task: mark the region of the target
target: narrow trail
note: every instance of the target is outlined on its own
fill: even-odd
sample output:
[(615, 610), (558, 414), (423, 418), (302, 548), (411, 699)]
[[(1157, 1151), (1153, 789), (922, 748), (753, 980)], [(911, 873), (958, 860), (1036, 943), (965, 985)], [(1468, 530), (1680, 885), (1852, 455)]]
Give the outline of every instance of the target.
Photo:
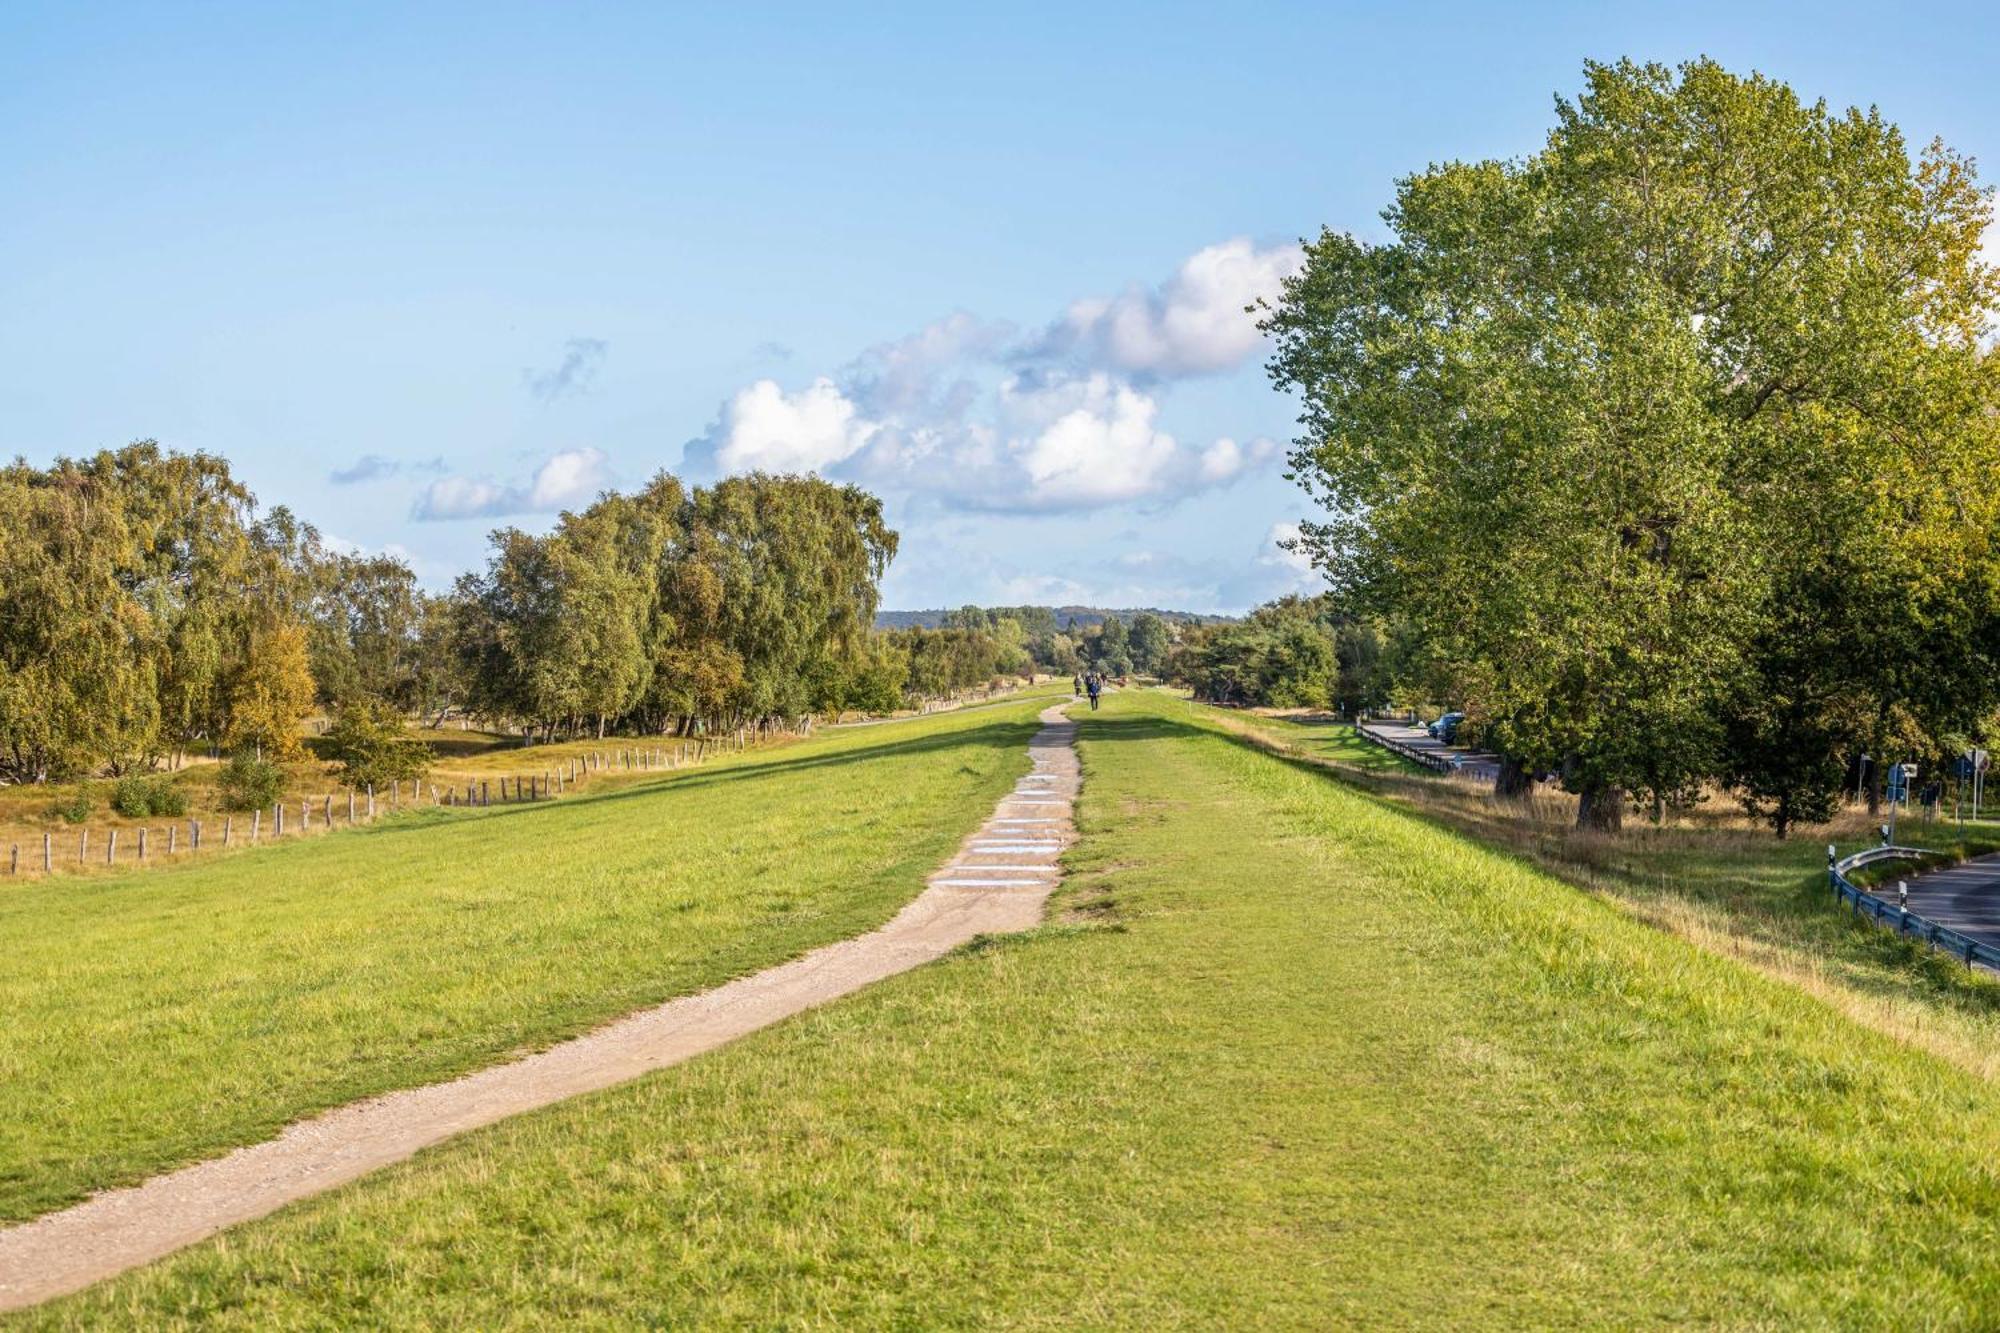
[(1024, 930), (1040, 923), (1047, 898), (1059, 879), (1057, 856), (1074, 839), (1073, 804), (1081, 783), (1072, 723), (1061, 715), (1067, 700), (1041, 712), (1042, 727), (1030, 743), (1033, 767), (959, 852), (893, 920), (875, 931), (817, 949), (785, 964), (633, 1015), (537, 1054), (450, 1081), (373, 1098), (292, 1125), (277, 1137), (0, 1231), (0, 1312), (31, 1306), (167, 1255), (223, 1229), (340, 1185), (465, 1131), (668, 1067), (817, 1005), (942, 956), (978, 935)]

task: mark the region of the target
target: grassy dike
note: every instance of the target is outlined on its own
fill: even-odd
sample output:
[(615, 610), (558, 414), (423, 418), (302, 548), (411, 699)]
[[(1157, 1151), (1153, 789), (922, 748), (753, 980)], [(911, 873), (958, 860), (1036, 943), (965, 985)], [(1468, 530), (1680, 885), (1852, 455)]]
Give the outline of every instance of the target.
[[(1844, 814), (1832, 828), (1807, 830), (1783, 842), (1720, 797), (1660, 828), (1634, 817), (1617, 836), (1580, 832), (1573, 827), (1573, 799), (1538, 800), (1525, 809), (1493, 800), (1488, 786), (1383, 766), (1386, 751), (1356, 739), (1344, 724), (1201, 709), (1213, 723), (1334, 769), (1348, 781), (1389, 803), (1526, 859), (1583, 889), (1608, 897), (1645, 921), (1812, 993), (1849, 1016), (1988, 1078), (2000, 1078), (2000, 980), (1838, 909), (1827, 887), (1823, 847), (1832, 839), (1844, 854), (1877, 844), (1875, 824), (1859, 811)], [(1898, 837), (1956, 856), (2000, 850), (2000, 826), (1968, 823), (1962, 835), (1953, 821), (1904, 817)], [(1914, 873), (1910, 863), (1891, 863), (1880, 872), (1885, 879)]]
[(34, 1327), (689, 1325), (1513, 1327), (1583, 1321), (1972, 1326), (2000, 1307), (2000, 1100), (1987, 1082), (1849, 1020), (1808, 994), (1659, 930), (1535, 867), (1229, 737), (1213, 717), (1160, 694), (1119, 694), (1083, 721), (1083, 838), (1052, 924), (1035, 933), (968, 950), (677, 1069), (484, 1131), (26, 1318)]
[(0, 888), (0, 1008), (0, 1218), (19, 1219), (273, 1133), (296, 1117), (368, 1095), (447, 1077), (581, 1031), (613, 1017), (753, 971), (887, 920), (1026, 767), (1041, 698), (869, 729), (836, 732), (545, 804), (415, 812), (335, 835), (146, 872)]

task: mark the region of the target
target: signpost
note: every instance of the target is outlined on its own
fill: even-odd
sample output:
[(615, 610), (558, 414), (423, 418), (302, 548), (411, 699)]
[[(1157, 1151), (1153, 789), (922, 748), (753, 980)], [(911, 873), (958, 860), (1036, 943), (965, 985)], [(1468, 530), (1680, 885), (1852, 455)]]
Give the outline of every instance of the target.
[(1890, 819), (1887, 831), (1888, 844), (1893, 845), (1896, 819), (1899, 804), (1908, 798), (1918, 776), (1919, 768), (1915, 763), (1892, 764), (1887, 773), (1888, 787), (1887, 794), (1890, 804)]

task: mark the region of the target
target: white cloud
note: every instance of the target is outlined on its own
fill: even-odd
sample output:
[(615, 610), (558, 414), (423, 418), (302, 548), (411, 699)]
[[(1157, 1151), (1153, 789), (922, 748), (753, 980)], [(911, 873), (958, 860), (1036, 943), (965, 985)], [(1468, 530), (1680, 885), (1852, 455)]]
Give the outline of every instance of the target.
[(1022, 497), (1030, 507), (1088, 507), (1142, 498), (1159, 492), (1182, 452), (1172, 436), (1156, 430), (1157, 404), (1150, 398), (1126, 386), (1113, 387), (1100, 376), (1092, 380), (1094, 402), (1066, 413), (1018, 451), (1019, 465), (1029, 483)]
[(956, 311), (906, 336), (869, 347), (839, 372), (795, 389), (761, 378), (725, 400), (705, 435), (689, 443), (684, 461), (696, 471), (816, 472), (884, 491), (930, 495), (949, 507), (989, 512), (1091, 509), (1138, 501), (1165, 502), (1232, 482), (1277, 455), (1267, 439), (1184, 444), (1161, 427), (1161, 396), (1175, 376), (1229, 369), (1255, 354), (1262, 340), (1244, 304), (1270, 294), (1301, 259), (1298, 247), (1259, 248), (1237, 239), (1198, 251), (1160, 288), (1082, 305), (1027, 344), (1011, 325)]
[(1085, 585), (1067, 577), (1052, 575), (1026, 575), (1010, 578), (1000, 585), (997, 603), (1019, 605), (1084, 605), (1090, 602), (1091, 590)]
[(488, 477), (446, 476), (426, 487), (416, 500), (412, 516), (420, 522), (558, 512), (587, 502), (607, 486), (611, 480), (605, 454), (594, 448), (584, 447), (559, 452), (546, 459), (526, 484), (505, 484)]
[(1265, 538), (1265, 551), (1255, 561), (1259, 567), (1272, 572), (1273, 577), (1285, 583), (1282, 592), (1307, 592), (1320, 590), (1323, 581), (1307, 552), (1292, 548), (1302, 535), (1301, 525), (1297, 522), (1281, 521), (1272, 525)]
[(552, 512), (591, 500), (607, 482), (606, 457), (600, 450), (586, 447), (558, 452), (550, 457), (536, 473), (528, 490), (527, 512)]
[(563, 357), (557, 365), (547, 370), (524, 369), (522, 373), (524, 383), (532, 396), (545, 403), (587, 390), (608, 353), (608, 343), (599, 338), (571, 338), (565, 343)]
[(856, 455), (880, 427), (860, 417), (857, 405), (829, 378), (821, 377), (799, 393), (788, 394), (773, 380), (763, 379), (738, 392), (724, 407), (721, 417), (709, 436), (718, 466), (727, 473), (762, 469), (777, 472), (823, 471)]
[(1184, 445), (1158, 427), (1159, 405), (1154, 396), (1103, 372), (1082, 376), (1010, 376), (998, 385), (984, 420), (966, 420), (962, 406), (876, 418), (863, 413), (862, 404), (826, 377), (793, 394), (768, 379), (751, 385), (725, 404), (714, 427), (695, 447), (711, 454), (719, 471), (812, 471), (891, 489), (933, 494), (955, 507), (986, 511), (1049, 511), (1087, 509), (1142, 500), (1166, 500), (1228, 483), (1276, 455), (1275, 445), (1262, 438), (1243, 446), (1225, 436), (1202, 448)]
[(872, 416), (923, 414), (930, 417), (962, 415), (976, 395), (979, 386), (964, 375), (965, 368), (993, 362), (1016, 336), (1015, 326), (1003, 322), (985, 321), (961, 310), (933, 322), (911, 335), (870, 347), (848, 367), (843, 377)]
[(1213, 373), (1238, 367), (1258, 353), (1264, 339), (1247, 307), (1259, 300), (1278, 297), (1283, 279), (1297, 272), (1303, 263), (1303, 249), (1295, 243), (1259, 249), (1246, 238), (1238, 238), (1198, 250), (1158, 289), (1134, 288), (1117, 297), (1078, 301), (1044, 336), (1038, 350), (1047, 354), (1080, 356), (1091, 364), (1143, 376), (1170, 377)]

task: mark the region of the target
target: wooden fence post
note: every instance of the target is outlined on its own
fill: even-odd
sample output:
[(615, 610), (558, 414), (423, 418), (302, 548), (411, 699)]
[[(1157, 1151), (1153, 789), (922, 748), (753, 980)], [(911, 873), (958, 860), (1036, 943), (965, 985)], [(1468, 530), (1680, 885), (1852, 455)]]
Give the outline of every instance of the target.
[(356, 792), (350, 788), (347, 794), (347, 815), (350, 826), (355, 823), (356, 811)]
[(253, 820), (251, 832), (251, 841), (253, 845), (259, 841), (261, 832), (261, 808), (253, 812)]
[(88, 829), (81, 831), (80, 836), (78, 862), (80, 866), (86, 861), (88, 853)]
[(284, 807), (282, 802), (274, 802), (274, 836), (282, 837), (284, 833)]
[(173, 856), (177, 850), (177, 824), (169, 824), (169, 834), (168, 856)]
[(19, 844), (12, 844), (10, 855), (10, 875), (19, 875)]
[(53, 865), (52, 854), (52, 834), (44, 833), (44, 865), (45, 873), (51, 873)]
[(480, 781), (479, 803), (482, 808), (490, 805), (490, 794), (488, 788), (488, 783), (484, 780)]
[(201, 826), (199, 822), (191, 820), (191, 850), (199, 852), (201, 843)]
[(139, 831), (138, 858), (142, 864), (146, 861), (148, 853), (148, 841), (149, 829), (142, 827)]
[(327, 794), (323, 799), (323, 821), (327, 828), (331, 829), (333, 825), (333, 803), (331, 794)]
[(117, 828), (108, 831), (106, 862), (107, 866), (115, 864), (115, 856), (117, 841)]
[(233, 837), (233, 815), (225, 815), (224, 844), (226, 849), (232, 845)]

